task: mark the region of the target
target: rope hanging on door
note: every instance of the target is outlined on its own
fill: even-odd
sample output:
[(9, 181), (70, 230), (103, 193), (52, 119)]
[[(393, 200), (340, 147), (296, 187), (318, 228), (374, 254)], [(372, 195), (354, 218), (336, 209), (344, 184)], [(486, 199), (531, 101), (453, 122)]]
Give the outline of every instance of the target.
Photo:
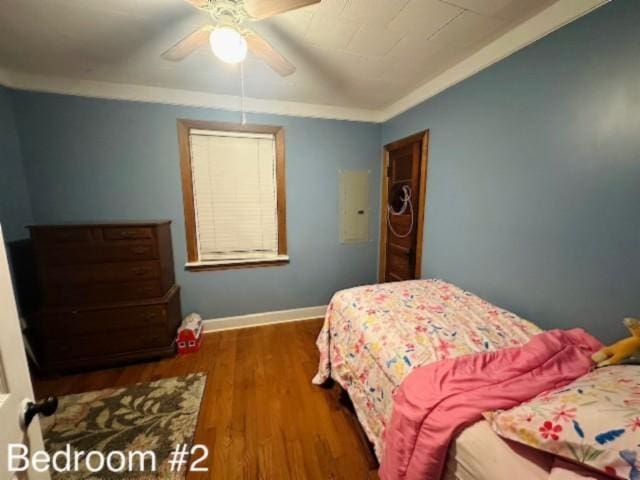
[[(411, 199), (411, 189), (409, 185), (402, 185), (402, 192), (403, 196), (401, 197), (402, 205), (400, 209), (396, 211), (389, 202), (387, 206), (388, 211), (387, 222), (389, 228), (394, 235), (399, 238), (406, 238), (411, 234), (414, 222), (414, 212)], [(390, 220), (391, 216), (399, 216), (405, 214), (408, 207), (410, 214), (410, 225), (408, 231), (404, 234), (397, 233), (393, 227)]]

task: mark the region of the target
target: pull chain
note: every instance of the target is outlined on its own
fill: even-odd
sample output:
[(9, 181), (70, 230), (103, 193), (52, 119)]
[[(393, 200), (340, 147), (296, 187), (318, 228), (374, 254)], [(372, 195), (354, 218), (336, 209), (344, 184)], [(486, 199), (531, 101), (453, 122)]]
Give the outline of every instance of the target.
[(247, 123), (245, 107), (245, 95), (244, 72), (244, 61), (240, 62), (241, 97), (241, 122), (244, 126)]

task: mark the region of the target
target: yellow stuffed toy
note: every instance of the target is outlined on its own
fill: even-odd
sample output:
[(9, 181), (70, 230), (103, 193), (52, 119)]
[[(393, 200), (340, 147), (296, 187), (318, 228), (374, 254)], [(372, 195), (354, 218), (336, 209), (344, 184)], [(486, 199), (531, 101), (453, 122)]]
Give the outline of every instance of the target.
[(631, 333), (631, 337), (619, 341), (609, 346), (605, 347), (592, 355), (592, 360), (600, 367), (618, 364), (622, 361), (640, 352), (640, 318), (624, 318), (624, 324)]

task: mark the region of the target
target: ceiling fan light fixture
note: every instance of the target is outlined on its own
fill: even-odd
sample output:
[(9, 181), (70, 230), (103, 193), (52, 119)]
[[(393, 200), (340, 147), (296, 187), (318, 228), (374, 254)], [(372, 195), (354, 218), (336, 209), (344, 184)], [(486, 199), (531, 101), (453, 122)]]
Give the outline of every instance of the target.
[(223, 26), (215, 29), (211, 32), (209, 39), (211, 48), (214, 54), (221, 60), (227, 63), (234, 64), (241, 62), (246, 58), (247, 50), (247, 42), (240, 32), (234, 28), (227, 26)]

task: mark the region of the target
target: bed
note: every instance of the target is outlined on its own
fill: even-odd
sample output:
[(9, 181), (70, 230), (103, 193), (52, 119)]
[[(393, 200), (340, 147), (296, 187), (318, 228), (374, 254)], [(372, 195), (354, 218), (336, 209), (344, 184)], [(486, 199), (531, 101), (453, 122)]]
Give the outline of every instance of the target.
[[(333, 297), (317, 341), (320, 357), (318, 372), (312, 382), (321, 385), (331, 377), (349, 394), (359, 421), (372, 444), (377, 457), (381, 459), (384, 446), (382, 436), (393, 409), (392, 394), (411, 371), (418, 366), (453, 357), (523, 345), (542, 330), (532, 323), (442, 280), (428, 279), (364, 286), (341, 291)], [(527, 479), (548, 479), (554, 464), (554, 456), (502, 440), (489, 427), (484, 420), (462, 431), (451, 446), (444, 478), (464, 480), (497, 479), (518, 471)]]

